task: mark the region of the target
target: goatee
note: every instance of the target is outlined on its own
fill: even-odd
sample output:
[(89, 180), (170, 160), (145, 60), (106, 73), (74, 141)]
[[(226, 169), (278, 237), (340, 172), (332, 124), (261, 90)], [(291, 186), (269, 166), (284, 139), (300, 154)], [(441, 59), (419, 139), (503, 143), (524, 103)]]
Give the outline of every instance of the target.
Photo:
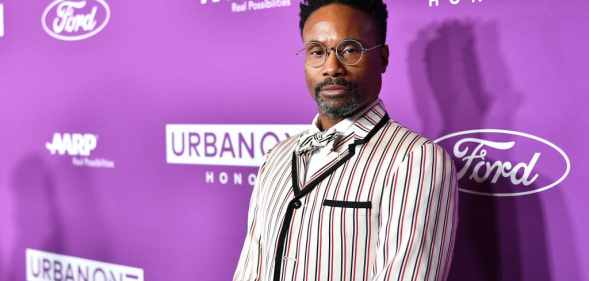
[[(361, 107), (361, 96), (359, 92), (357, 84), (340, 77), (334, 79), (330, 77), (326, 79), (322, 82), (316, 85), (314, 89), (314, 98), (318, 106), (320, 112), (332, 118), (344, 118), (352, 115), (355, 111)], [(340, 97), (335, 97), (328, 100), (321, 96), (320, 93), (321, 89), (330, 85), (337, 85), (345, 87), (344, 94)], [(332, 102), (335, 100), (340, 102)]]

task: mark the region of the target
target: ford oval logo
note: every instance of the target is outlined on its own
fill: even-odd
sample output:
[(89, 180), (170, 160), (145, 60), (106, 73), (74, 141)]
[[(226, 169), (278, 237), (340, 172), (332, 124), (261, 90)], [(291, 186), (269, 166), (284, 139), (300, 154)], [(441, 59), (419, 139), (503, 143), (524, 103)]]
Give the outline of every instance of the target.
[(439, 138), (433, 141), (439, 143), (449, 151), (455, 160), (460, 187), (460, 191), (471, 194), (502, 197), (527, 195), (547, 190), (559, 184), (568, 176), (571, 166), (570, 159), (562, 149), (553, 143), (543, 138), (522, 132), (498, 129), (478, 129), (452, 133)]
[(110, 10), (108, 4), (103, 0), (71, 1), (72, 0), (56, 0), (46, 7), (41, 19), (44, 30), (52, 37), (59, 40), (68, 41), (76, 41), (86, 39), (95, 35), (105, 28), (110, 18)]

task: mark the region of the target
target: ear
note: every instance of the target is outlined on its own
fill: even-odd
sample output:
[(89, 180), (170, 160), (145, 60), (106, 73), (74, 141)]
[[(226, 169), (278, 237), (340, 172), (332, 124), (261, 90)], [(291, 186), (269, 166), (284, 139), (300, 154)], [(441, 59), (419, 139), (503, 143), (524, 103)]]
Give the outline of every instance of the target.
[(389, 49), (387, 44), (384, 44), (380, 49), (380, 53), (382, 64), (382, 69), (381, 73), (387, 72), (386, 71), (387, 67), (389, 63)]

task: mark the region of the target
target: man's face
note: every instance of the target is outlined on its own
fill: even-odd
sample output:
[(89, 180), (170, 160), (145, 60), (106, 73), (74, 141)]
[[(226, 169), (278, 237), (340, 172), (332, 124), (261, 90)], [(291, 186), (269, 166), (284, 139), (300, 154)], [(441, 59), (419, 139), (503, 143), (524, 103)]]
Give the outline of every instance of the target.
[[(365, 53), (356, 65), (345, 65), (337, 59), (333, 49), (321, 67), (315, 67), (305, 64), (305, 71), (306, 81), (309, 91), (318, 104), (320, 112), (334, 118), (343, 118), (377, 98), (381, 88), (381, 74), (385, 72), (388, 61), (388, 50), (387, 45)], [(316, 41), (323, 43), (328, 48), (334, 47), (344, 39), (354, 39), (360, 41), (365, 48), (370, 48), (378, 44), (378, 30), (372, 19), (364, 12), (342, 4), (330, 4), (320, 8), (312, 13), (305, 23), (302, 34), (304, 43)]]

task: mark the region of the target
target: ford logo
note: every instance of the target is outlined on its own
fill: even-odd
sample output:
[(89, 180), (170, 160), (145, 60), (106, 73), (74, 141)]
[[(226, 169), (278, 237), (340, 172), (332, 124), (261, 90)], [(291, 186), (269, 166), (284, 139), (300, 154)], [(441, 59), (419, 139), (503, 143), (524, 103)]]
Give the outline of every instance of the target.
[(66, 41), (75, 41), (87, 39), (95, 35), (105, 28), (110, 18), (110, 8), (104, 0), (73, 1), (65, 0), (56, 0), (47, 6), (43, 13), (41, 21), (44, 29), (50, 36), (56, 39)]
[(458, 189), (463, 192), (477, 195), (502, 197), (527, 195), (544, 191), (558, 185), (568, 176), (571, 166), (570, 159), (562, 149), (553, 143), (543, 138), (522, 132), (498, 129), (478, 129), (452, 133), (439, 138), (433, 141), (439, 143), (449, 151), (455, 160), (460, 188)]

